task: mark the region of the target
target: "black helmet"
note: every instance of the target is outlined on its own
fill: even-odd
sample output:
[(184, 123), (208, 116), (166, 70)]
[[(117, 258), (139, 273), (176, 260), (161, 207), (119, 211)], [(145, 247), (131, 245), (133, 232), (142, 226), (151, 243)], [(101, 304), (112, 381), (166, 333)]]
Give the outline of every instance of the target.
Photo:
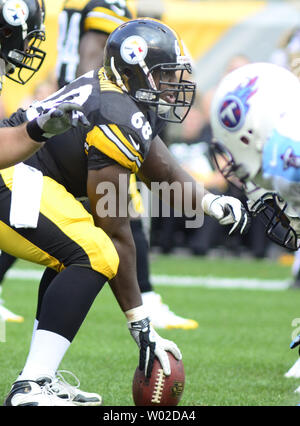
[[(45, 40), (44, 22), (45, 16), (45, 9), (44, 0), (0, 0), (0, 56), (5, 62), (6, 67), (4, 73), (11, 79), (21, 84), (25, 84), (40, 68), (44, 60), (46, 53), (39, 48), (41, 42)], [(15, 68), (19, 70), (14, 75)]]
[[(191, 60), (185, 53), (183, 44), (176, 33), (166, 25), (157, 20), (149, 18), (141, 18), (126, 22), (111, 33), (107, 41), (104, 53), (104, 66), (107, 76), (114, 81), (137, 102), (145, 104), (155, 109), (157, 115), (166, 121), (179, 122), (183, 121), (192, 105), (195, 94), (195, 83), (184, 80), (184, 73), (192, 73)], [(167, 82), (165, 76), (173, 72), (179, 72), (178, 82)], [(168, 102), (161, 98), (166, 92), (171, 93), (175, 98), (175, 102)], [(159, 74), (159, 84), (156, 88), (153, 76)], [(172, 116), (166, 113), (172, 111)]]

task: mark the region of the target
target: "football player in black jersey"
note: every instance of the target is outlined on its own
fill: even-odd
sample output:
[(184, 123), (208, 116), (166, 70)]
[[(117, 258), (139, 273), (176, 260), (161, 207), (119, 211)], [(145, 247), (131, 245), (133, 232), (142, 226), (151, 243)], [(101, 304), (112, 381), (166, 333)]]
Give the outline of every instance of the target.
[[(100, 67), (103, 63), (104, 47), (108, 36), (117, 26), (131, 18), (132, 14), (127, 5), (127, 1), (87, 0), (75, 1), (66, 0), (62, 11), (59, 17), (59, 29), (58, 56), (56, 70), (59, 89), (82, 74)], [(137, 269), (138, 279), (143, 301), (149, 313), (154, 328), (170, 328), (193, 329), (198, 327), (198, 323), (193, 320), (184, 318), (175, 314), (167, 305), (162, 303), (160, 295), (154, 292), (149, 276), (148, 253), (149, 247), (141, 218), (131, 219), (131, 227), (137, 250)], [(0, 274), (3, 270), (2, 277), (12, 261), (10, 255), (4, 255), (0, 262)], [(131, 176), (131, 187), (135, 197), (140, 197), (134, 181), (135, 176)]]
[[(18, 111), (6, 124), (15, 125), (75, 95), (76, 102), (81, 105), (90, 123), (89, 129), (71, 129), (62, 136), (55, 136), (24, 164), (42, 173), (43, 182), (37, 227), (33, 229), (11, 228), (9, 217), (14, 167), (0, 171), (0, 247), (12, 255), (50, 267), (53, 271), (52, 277), (47, 273), (41, 280), (34, 335), (29, 355), (22, 371), (6, 399), (5, 405), (76, 405), (76, 398), (62, 399), (60, 403), (55, 392), (55, 374), (64, 355), (73, 340), (91, 305), (107, 280), (127, 320), (128, 328), (140, 351), (140, 368), (150, 377), (155, 356), (157, 356), (166, 375), (170, 374), (170, 367), (166, 351), (171, 351), (178, 360), (182, 356), (175, 343), (160, 337), (153, 328), (143, 306), (136, 273), (136, 254), (127, 210), (129, 177), (134, 172), (149, 188), (153, 182), (178, 183), (182, 194), (181, 200), (189, 199), (193, 206), (216, 218), (221, 224), (232, 224), (231, 233), (235, 230), (244, 231), (249, 223), (248, 215), (239, 200), (231, 197), (217, 196), (199, 187), (191, 176), (178, 165), (158, 135), (164, 121), (182, 122), (191, 107), (195, 91), (195, 84), (182, 78), (191, 71), (190, 60), (184, 53), (181, 41), (173, 30), (159, 21), (150, 19), (137, 19), (120, 25), (109, 37), (105, 49), (103, 68), (87, 73), (69, 84), (43, 102), (34, 104), (26, 112)], [(92, 215), (88, 214), (76, 197), (89, 197)], [(174, 205), (176, 201), (171, 193), (170, 203)]]
[[(0, 92), (2, 88), (2, 80), (5, 76), (18, 83), (25, 84), (38, 71), (42, 64), (46, 54), (40, 47), (41, 42), (45, 39), (44, 23), (45, 9), (43, 0), (39, 4), (39, 0), (0, 0)], [(72, 120), (72, 111), (78, 110), (78, 106), (70, 103), (67, 105), (61, 105), (58, 112), (54, 110), (41, 117), (37, 117), (33, 122), (11, 129), (0, 129), (0, 168), (8, 167), (27, 158), (37, 151), (42, 145), (38, 142), (46, 141), (51, 135), (60, 133), (66, 130), (71, 126), (82, 122), (83, 118)], [(40, 140), (42, 135), (47, 136)]]
[[(103, 61), (104, 46), (108, 36), (117, 26), (126, 21), (132, 16), (126, 1), (88, 0), (66, 0), (63, 5), (63, 9), (59, 16), (58, 56), (56, 70), (58, 86), (61, 88), (79, 76), (102, 65)], [(162, 303), (161, 296), (154, 291), (149, 276), (148, 243), (141, 218), (131, 219), (131, 227), (137, 250), (137, 274), (143, 301), (149, 313), (152, 324), (155, 328), (170, 328), (193, 329), (198, 327), (198, 323), (193, 320), (184, 318), (171, 311), (168, 305)], [(1, 283), (8, 269), (13, 265), (15, 258), (3, 252), (0, 258), (0, 295), (2, 287)], [(2, 305), (2, 317), (10, 321), (19, 322), (23, 321), (23, 317), (15, 314)], [(134, 192), (133, 199), (140, 198), (135, 182), (135, 176), (131, 175), (131, 187)], [(89, 207), (86, 201), (84, 206)]]
[[(123, 0), (74, 0), (65, 0), (63, 4), (63, 9), (60, 13), (59, 18), (59, 33), (57, 49), (58, 53), (56, 68), (56, 75), (59, 89), (61, 88), (79, 76), (90, 70), (98, 68), (102, 65), (104, 46), (108, 36), (116, 27), (133, 16), (127, 6), (127, 1)], [(0, 257), (0, 318), (9, 322), (23, 322), (24, 318), (20, 315), (15, 314), (5, 306), (3, 297), (1, 299), (3, 287), (2, 283), (7, 272), (12, 266), (17, 258), (4, 252)], [(24, 143), (20, 137), (14, 142), (22, 147), (17, 147), (19, 155), (18, 160), (24, 160), (21, 149), (28, 149), (28, 142)], [(31, 142), (32, 149), (27, 156), (28, 157), (41, 147), (40, 143)], [(11, 129), (3, 129), (2, 132), (16, 133), (20, 128), (13, 128)], [(4, 141), (9, 147), (12, 156), (12, 146), (6, 137)], [(5, 159), (3, 152), (0, 162)], [(23, 132), (27, 137), (27, 133)], [(8, 166), (13, 164), (5, 164)]]

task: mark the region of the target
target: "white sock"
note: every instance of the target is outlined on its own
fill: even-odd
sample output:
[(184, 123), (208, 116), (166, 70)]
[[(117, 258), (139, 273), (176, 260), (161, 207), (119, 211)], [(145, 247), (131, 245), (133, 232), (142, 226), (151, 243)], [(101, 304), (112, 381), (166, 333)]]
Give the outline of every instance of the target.
[(27, 359), (29, 358), (35, 335), (39, 322), (36, 318), (34, 321), (34, 322), (32, 334), (30, 346), (29, 353), (27, 357)]
[(39, 322), (36, 318), (34, 321), (34, 322), (32, 335), (30, 347), (29, 353), (30, 353), (32, 345), (34, 340), (35, 334), (36, 333)]
[(38, 329), (35, 332), (30, 351), (22, 372), (18, 378), (18, 380), (36, 380), (42, 377), (47, 377), (54, 378), (57, 370), (66, 352), (70, 345), (70, 341), (62, 336), (52, 332)]

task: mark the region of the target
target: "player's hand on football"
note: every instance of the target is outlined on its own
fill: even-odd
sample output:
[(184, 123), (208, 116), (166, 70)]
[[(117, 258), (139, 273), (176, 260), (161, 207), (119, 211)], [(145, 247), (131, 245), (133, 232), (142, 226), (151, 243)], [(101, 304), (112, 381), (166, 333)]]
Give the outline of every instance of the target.
[(240, 232), (240, 234), (245, 234), (248, 230), (250, 226), (251, 221), (250, 216), (245, 208), (241, 202), (236, 198), (230, 196), (218, 195), (209, 193), (203, 196), (202, 203), (202, 207), (205, 213), (214, 218), (218, 220), (221, 225), (233, 225), (229, 232), (229, 236), (234, 232)]
[(82, 106), (73, 102), (63, 102), (58, 105), (50, 109), (44, 111), (37, 117), (27, 123), (27, 132), (32, 139), (38, 142), (44, 142), (51, 137), (65, 132), (72, 127), (74, 128), (79, 126), (88, 127), (90, 124), (88, 120), (84, 114)]
[(147, 378), (151, 377), (155, 355), (159, 360), (165, 375), (170, 375), (171, 371), (169, 359), (166, 351), (171, 352), (177, 360), (183, 359), (182, 358), (181, 352), (175, 343), (169, 340), (161, 338), (150, 324), (149, 318), (146, 318), (142, 320), (128, 323), (128, 327), (131, 334), (140, 349), (139, 369), (144, 371)]

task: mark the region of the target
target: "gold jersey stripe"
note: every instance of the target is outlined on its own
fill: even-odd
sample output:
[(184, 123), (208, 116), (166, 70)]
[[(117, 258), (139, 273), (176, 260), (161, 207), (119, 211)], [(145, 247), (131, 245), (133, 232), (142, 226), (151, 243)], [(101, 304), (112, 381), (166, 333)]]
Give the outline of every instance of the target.
[(128, 10), (129, 10), (132, 15), (132, 19), (136, 19), (137, 17), (137, 4), (136, 0), (127, 0), (126, 2)]
[(66, 190), (65, 187), (59, 184), (54, 180), (44, 175), (44, 186), (46, 190), (42, 192), (41, 207), (39, 211), (51, 221), (69, 238), (82, 248), (87, 255), (89, 259), (92, 269), (104, 275), (110, 279), (116, 275), (118, 267), (119, 259), (113, 244), (111, 240), (105, 232), (99, 227), (95, 227), (92, 215), (88, 213), (81, 203), (75, 199), (73, 195)]
[(104, 69), (103, 67), (99, 69), (98, 75), (100, 86), (101, 91), (117, 91), (115, 92), (123, 93), (122, 89), (115, 84), (115, 83), (108, 79), (107, 78), (104, 71)]
[[(43, 176), (43, 189), (40, 207), (40, 213), (43, 215), (65, 234), (68, 238), (76, 243), (88, 256), (92, 269), (102, 274), (111, 279), (116, 275), (119, 263), (119, 259), (113, 243), (106, 233), (100, 227), (95, 227), (93, 218), (87, 211), (80, 202), (75, 199), (64, 187), (49, 177)], [(7, 225), (0, 221), (0, 246), (2, 250), (29, 261), (47, 266), (59, 272), (65, 268), (61, 262), (29, 241)], [(12, 167), (1, 171), (1, 176), (6, 186), (10, 189), (12, 188), (14, 167)]]
[(123, 134), (116, 124), (111, 124), (107, 126), (111, 129), (111, 130), (121, 142), (122, 143), (126, 146), (133, 155), (139, 159), (141, 163), (143, 162), (143, 158), (141, 155), (132, 145)]
[(123, 153), (117, 145), (96, 125), (88, 134), (86, 140), (89, 146), (93, 146), (106, 155), (114, 160), (119, 164), (135, 173), (138, 171), (138, 164)]
[(64, 3), (64, 8), (79, 10), (81, 10), (88, 4), (90, 0), (66, 0)]
[(16, 231), (8, 226), (4, 222), (0, 221), (0, 245), (2, 250), (16, 257), (48, 267), (49, 267), (59, 272), (64, 269), (64, 265), (57, 259), (50, 255), (22, 236)]
[(97, 30), (109, 33), (113, 32), (117, 27), (123, 23), (128, 21), (128, 18), (124, 16), (124, 17), (121, 16), (109, 9), (98, 7), (89, 12), (84, 22), (84, 31), (93, 30)]
[[(46, 252), (22, 236), (16, 231), (0, 220), (0, 246), (2, 250), (15, 256), (15, 257), (43, 265), (51, 268), (59, 272), (65, 268), (63, 264), (57, 259)], [(12, 190), (13, 181), (14, 167), (1, 170), (1, 176), (6, 186), (10, 190)]]

